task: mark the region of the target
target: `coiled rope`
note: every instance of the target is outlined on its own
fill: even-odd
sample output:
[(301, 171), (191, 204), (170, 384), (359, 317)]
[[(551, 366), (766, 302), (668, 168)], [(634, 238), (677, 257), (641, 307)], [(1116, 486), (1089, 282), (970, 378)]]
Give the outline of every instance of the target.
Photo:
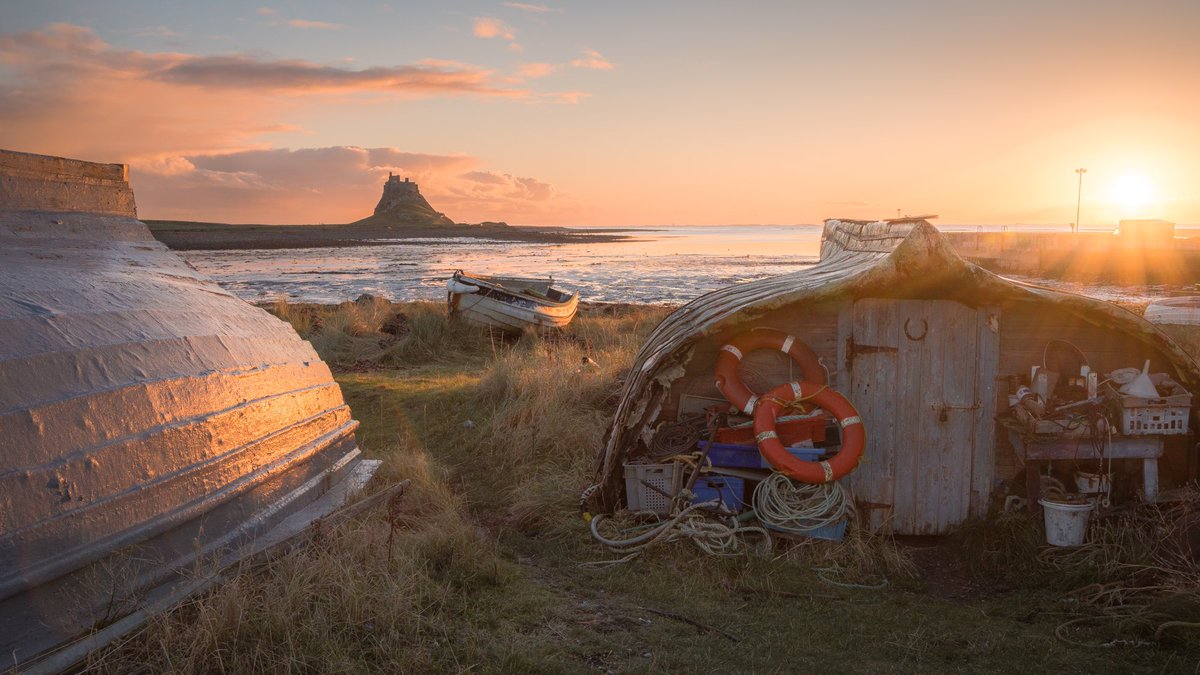
[(694, 450), (708, 426), (704, 415), (690, 415), (678, 422), (667, 424), (658, 429), (651, 440), (649, 448), (649, 456), (658, 459)]
[(840, 522), (854, 512), (853, 499), (848, 490), (839, 482), (812, 484), (793, 481), (783, 473), (775, 472), (765, 480), (760, 482), (753, 495), (753, 503), (759, 519), (771, 528), (790, 533), (807, 534), (814, 530)]
[[(601, 524), (610, 518), (602, 515), (594, 516), (590, 522), (590, 529), (593, 537), (613, 552), (625, 554), (621, 559), (583, 563), (582, 566), (606, 566), (624, 563), (634, 559), (652, 545), (663, 544), (684, 540), (690, 541), (706, 554), (718, 556), (738, 555), (748, 552), (769, 553), (772, 548), (771, 534), (765, 529), (755, 526), (742, 526), (734, 516), (715, 517), (699, 509), (713, 509), (720, 505), (719, 499), (687, 507), (665, 521), (626, 528), (611, 537), (600, 534)], [(756, 535), (762, 538), (757, 547), (751, 548), (743, 540), (746, 535)]]

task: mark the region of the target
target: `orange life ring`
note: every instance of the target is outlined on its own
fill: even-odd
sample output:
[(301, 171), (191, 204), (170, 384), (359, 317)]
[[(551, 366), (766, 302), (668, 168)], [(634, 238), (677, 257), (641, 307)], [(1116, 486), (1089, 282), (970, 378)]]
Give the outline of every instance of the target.
[[(763, 397), (754, 416), (755, 437), (760, 452), (771, 466), (790, 477), (803, 482), (817, 484), (835, 481), (851, 473), (859, 465), (866, 443), (865, 428), (857, 411), (844, 396), (822, 384), (807, 382), (792, 382), (775, 388)], [(778, 412), (783, 405), (794, 401), (811, 402), (836, 417), (842, 430), (842, 444), (838, 453), (828, 460), (819, 462), (803, 461), (790, 454), (779, 439), (775, 429)]]
[(756, 329), (737, 336), (730, 343), (723, 345), (717, 357), (715, 366), (716, 386), (730, 403), (748, 415), (752, 415), (759, 397), (743, 383), (738, 372), (738, 366), (745, 354), (758, 349), (776, 349), (789, 355), (800, 367), (805, 381), (823, 385), (826, 381), (826, 374), (814, 351), (803, 342), (790, 335), (774, 329)]

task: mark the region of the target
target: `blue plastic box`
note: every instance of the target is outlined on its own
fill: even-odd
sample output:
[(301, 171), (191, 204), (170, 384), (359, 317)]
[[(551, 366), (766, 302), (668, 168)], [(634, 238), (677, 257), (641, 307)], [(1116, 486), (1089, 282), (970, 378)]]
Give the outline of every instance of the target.
[(726, 508), (734, 512), (740, 512), (748, 508), (745, 496), (745, 483), (743, 479), (735, 477), (714, 475), (702, 475), (697, 478), (692, 490), (695, 496), (692, 503), (697, 504), (719, 499)]
[[(708, 455), (709, 460), (713, 466), (744, 468), (772, 468), (761, 455), (756, 445), (727, 444), (713, 443)], [(806, 461), (819, 461), (823, 450), (816, 448), (787, 448), (788, 452), (799, 459)], [(698, 446), (702, 450), (708, 445), (707, 441), (699, 441)]]
[[(843, 541), (848, 525), (848, 519), (844, 519), (836, 523), (820, 527), (813, 530), (802, 532), (793, 532), (787, 531), (791, 534), (798, 534), (812, 538), (831, 541)], [(783, 531), (768, 524), (763, 524), (769, 529), (775, 531)]]

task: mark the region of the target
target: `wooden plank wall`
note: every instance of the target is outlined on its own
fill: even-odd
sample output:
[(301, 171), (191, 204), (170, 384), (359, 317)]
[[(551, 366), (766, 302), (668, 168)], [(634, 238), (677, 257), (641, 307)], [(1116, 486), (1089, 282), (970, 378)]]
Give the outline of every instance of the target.
[[(673, 384), (669, 400), (665, 405), (661, 419), (676, 419), (680, 397), (686, 395), (724, 399), (716, 387), (713, 369), (719, 348), (735, 336), (758, 327), (773, 328), (793, 335), (814, 350), (831, 375), (830, 382), (836, 382), (838, 363), (838, 305), (826, 303), (806, 307), (802, 310), (792, 306), (773, 311), (751, 322), (740, 324), (734, 329), (721, 331), (697, 343), (691, 360), (686, 367), (686, 375)], [(773, 386), (801, 378), (801, 371), (791, 359), (780, 351), (758, 350), (744, 357), (740, 369), (743, 380), (753, 391), (764, 392)]]
[[(1044, 346), (1052, 339), (1064, 340), (1082, 349), (1093, 369), (1102, 373), (1118, 368), (1140, 366), (1144, 358), (1151, 358), (1151, 372), (1174, 372), (1161, 352), (1148, 350), (1144, 344), (1132, 336), (1087, 322), (1056, 305), (1042, 301), (1019, 301), (994, 313), (999, 324), (999, 338), (986, 326), (980, 326), (981, 345), (999, 339), (999, 352), (994, 388), (981, 387), (981, 405), (976, 423), (984, 430), (983, 418), (996, 418), (1006, 412), (1011, 376), (1028, 375), (1031, 365), (1041, 365)], [(772, 327), (792, 334), (812, 347), (829, 370), (831, 384), (844, 390), (850, 381), (847, 373), (840, 373), (841, 362), (838, 319), (842, 303), (828, 302), (806, 307), (783, 307), (755, 320), (704, 339), (697, 344), (684, 376), (674, 383), (660, 419), (676, 419), (680, 398), (688, 394), (721, 400), (712, 372), (718, 349), (732, 337), (755, 327)], [(992, 442), (995, 449), (994, 471), (987, 471), (981, 466), (974, 467), (970, 514), (982, 516), (997, 480), (1012, 480), (1022, 469), (1004, 433), (996, 433)], [(754, 391), (765, 391), (772, 385), (797, 379), (801, 372), (784, 354), (763, 349), (746, 356), (741, 371), (746, 382)], [(1186, 472), (1185, 436), (1169, 439), (1163, 463), (1164, 478)], [(1056, 351), (1066, 353), (1069, 348), (1059, 347)]]

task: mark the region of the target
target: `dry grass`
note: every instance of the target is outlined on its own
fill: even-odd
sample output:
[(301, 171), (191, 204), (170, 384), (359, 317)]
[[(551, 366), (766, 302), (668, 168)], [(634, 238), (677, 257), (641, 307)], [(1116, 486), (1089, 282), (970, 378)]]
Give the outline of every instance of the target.
[(322, 358), (333, 367), (340, 370), (452, 363), (460, 363), (469, 358), (482, 359), (494, 342), (487, 334), (461, 323), (447, 321), (444, 306), (432, 302), (391, 303), (386, 299), (364, 296), (358, 300), (334, 305), (291, 304), (283, 296), (267, 309), (290, 324), (300, 335), (311, 342)]
[[(845, 543), (793, 545), (774, 557), (710, 558), (683, 544), (655, 549), (627, 565), (598, 571), (578, 564), (610, 556), (592, 542), (576, 509), (623, 378), (641, 342), (666, 312), (659, 308), (594, 309), (579, 316), (566, 336), (496, 340), (483, 331), (446, 322), (442, 307), (423, 302), (395, 305), (374, 301), (329, 307), (276, 306), (339, 371), (338, 379), (362, 427), (357, 438), (367, 454), (386, 460), (376, 489), (406, 478), (414, 481), (408, 494), (392, 509), (383, 508), (314, 536), (310, 544), (256, 567), (234, 571), (227, 583), (159, 619), (121, 645), (95, 655), (90, 665), (99, 671), (208, 672), (670, 672), (838, 670), (963, 670), (1008, 673), (1035, 653), (1042, 668), (1160, 670), (1180, 667), (1176, 652), (1160, 649), (1100, 652), (1064, 643), (1053, 636), (1061, 616), (1027, 618), (1029, 607), (1055, 603), (1054, 597), (1023, 589), (1012, 596), (950, 603), (912, 592), (913, 584), (876, 591), (827, 583), (872, 584), (910, 578), (910, 558), (889, 539), (853, 533)], [(407, 333), (382, 331), (398, 313), (406, 317)], [(721, 631), (715, 632), (650, 610), (674, 614)], [(585, 354), (599, 365), (582, 367)]]
[(1144, 505), (1128, 512), (1101, 519), (1093, 518), (1084, 546), (1065, 548), (1048, 546), (1039, 520), (1021, 512), (995, 514), (986, 521), (971, 524), (961, 532), (964, 555), (972, 571), (979, 577), (1028, 588), (1049, 588), (1061, 591), (1071, 618), (1060, 625), (1056, 632), (1061, 639), (1092, 646), (1178, 642), (1200, 645), (1200, 569), (1196, 562), (1197, 546), (1200, 542), (1200, 492), (1191, 489), (1180, 502), (1167, 505)]
[(850, 527), (843, 542), (835, 542), (810, 539), (789, 547), (783, 555), (788, 559), (810, 567), (816, 571), (823, 582), (830, 585), (854, 588), (878, 588), (898, 582), (906, 584), (916, 578), (917, 570), (910, 555), (890, 537), (873, 533), (858, 527)]

